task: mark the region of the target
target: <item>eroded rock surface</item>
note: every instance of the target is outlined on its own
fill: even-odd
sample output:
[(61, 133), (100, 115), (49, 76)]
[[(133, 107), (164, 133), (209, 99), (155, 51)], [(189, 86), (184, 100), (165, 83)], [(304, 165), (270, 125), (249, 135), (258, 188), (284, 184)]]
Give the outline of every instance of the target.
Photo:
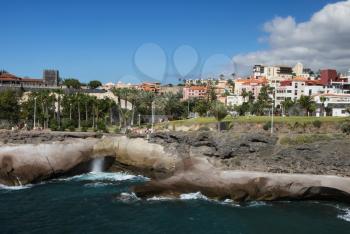
[(100, 133), (90, 132), (62, 132), (40, 131), (16, 131), (0, 130), (0, 145), (13, 144), (36, 144), (48, 142), (61, 141), (78, 139), (95, 138), (99, 138), (102, 136)]
[(47, 179), (56, 177), (68, 173), (74, 173), (74, 169), (81, 171), (80, 165), (85, 164), (97, 157), (112, 156), (110, 155), (99, 154), (98, 152), (94, 152), (94, 145), (97, 143), (98, 139), (76, 139), (76, 140), (38, 144), (5, 145), (0, 147), (0, 183), (7, 185), (19, 185), (38, 182)]
[(350, 176), (350, 138), (319, 141), (313, 143), (296, 145), (279, 145), (277, 137), (264, 133), (235, 135), (230, 132), (224, 132), (220, 133), (214, 132), (189, 132), (185, 133), (179, 132), (165, 132), (152, 134), (150, 141), (164, 146), (166, 150), (179, 155), (183, 158), (190, 157), (208, 157), (216, 166), (234, 170), (258, 171), (276, 173), (288, 173), (329, 175)]

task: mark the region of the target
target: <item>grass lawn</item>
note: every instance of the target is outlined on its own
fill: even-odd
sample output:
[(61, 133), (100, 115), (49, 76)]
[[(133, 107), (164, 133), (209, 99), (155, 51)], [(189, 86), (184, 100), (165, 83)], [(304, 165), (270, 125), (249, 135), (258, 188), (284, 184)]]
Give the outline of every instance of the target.
[[(303, 123), (309, 123), (318, 120), (324, 123), (329, 122), (340, 122), (350, 118), (342, 117), (332, 117), (330, 116), (326, 117), (322, 117), (310, 116), (312, 117), (297, 116), (287, 117), (275, 116), (274, 118), (274, 122), (277, 123), (296, 123), (294, 122)], [(246, 116), (234, 117), (228, 116), (222, 121), (224, 122), (228, 122), (232, 121), (240, 123), (265, 123), (271, 121), (271, 117), (267, 116)], [(211, 117), (200, 117), (198, 118), (182, 120), (172, 121), (171, 120), (170, 124), (183, 125), (200, 124), (213, 123), (217, 122), (215, 118)]]

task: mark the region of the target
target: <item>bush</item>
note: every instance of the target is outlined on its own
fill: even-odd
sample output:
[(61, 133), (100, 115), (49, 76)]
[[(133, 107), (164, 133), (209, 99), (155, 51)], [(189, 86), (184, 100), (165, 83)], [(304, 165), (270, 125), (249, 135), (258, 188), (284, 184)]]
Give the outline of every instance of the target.
[(56, 122), (55, 121), (51, 123), (50, 126), (51, 131), (57, 131), (58, 130), (58, 126)]
[(288, 123), (288, 125), (291, 130), (295, 130), (300, 127), (301, 127), (301, 124), (299, 122), (295, 122), (293, 123)]
[(342, 123), (340, 129), (341, 127), (342, 132), (347, 134), (348, 136), (350, 133), (350, 121), (344, 121), (346, 122)]
[(97, 129), (98, 131), (102, 131), (108, 133), (108, 130), (104, 121), (98, 121), (97, 125)]
[(82, 121), (81, 123), (81, 127), (84, 128), (88, 129), (88, 128), (92, 126), (92, 123), (89, 121)]
[(271, 128), (271, 122), (268, 122), (264, 124), (263, 127), (264, 130), (267, 131)]
[(75, 127), (72, 125), (70, 126), (69, 127), (69, 131), (74, 132), (75, 131)]
[(84, 126), (81, 128), (82, 133), (83, 132), (87, 132), (88, 128)]
[(62, 123), (61, 125), (63, 129), (67, 129), (72, 130), (70, 129), (74, 128), (74, 124), (73, 121), (68, 118), (64, 118), (63, 120), (62, 118)]
[(63, 131), (64, 133), (65, 129), (62, 125), (58, 128), (58, 131)]
[(322, 126), (322, 122), (319, 120), (314, 120), (316, 121), (312, 121), (314, 122), (312, 123), (315, 128), (320, 128)]
[(285, 145), (300, 145), (305, 144), (322, 141), (328, 141), (332, 139), (336, 139), (340, 137), (338, 135), (338, 137), (333, 135), (325, 134), (300, 134), (300, 135), (289, 137), (282, 137), (280, 141), (280, 144)]
[(230, 130), (234, 128), (234, 122), (233, 121), (229, 123), (228, 128)]

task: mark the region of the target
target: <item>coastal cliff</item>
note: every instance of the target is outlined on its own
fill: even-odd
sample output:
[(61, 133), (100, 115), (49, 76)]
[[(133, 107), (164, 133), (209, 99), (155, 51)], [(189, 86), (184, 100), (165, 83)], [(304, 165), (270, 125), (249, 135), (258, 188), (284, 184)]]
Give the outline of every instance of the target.
[(220, 199), (230, 199), (238, 201), (257, 200), (304, 199), (324, 199), (350, 201), (350, 156), (348, 152), (349, 138), (344, 136), (320, 137), (312, 136), (301, 142), (289, 136), (273, 136), (261, 133), (236, 135), (231, 132), (163, 132), (151, 134), (148, 139), (141, 136), (130, 137), (124, 136), (105, 136), (101, 138), (74, 139), (36, 144), (3, 144), (0, 148), (0, 183), (14, 185), (32, 183), (51, 178), (70, 172), (80, 166), (87, 163), (97, 157), (112, 157), (114, 162), (109, 171), (125, 171), (145, 175), (151, 178), (149, 182), (134, 187), (133, 190), (137, 196), (146, 198), (156, 196), (178, 196), (182, 193), (195, 192), (199, 191), (209, 197), (214, 197)]
[[(94, 151), (94, 147), (100, 139), (92, 138), (80, 139), (76, 137), (72, 138), (67, 138), (63, 137), (61, 141), (57, 141), (56, 136), (49, 138), (55, 141), (50, 141), (45, 138), (46, 133), (39, 136), (35, 137), (43, 143), (29, 144), (6, 144), (0, 145), (0, 184), (15, 186), (38, 182), (66, 175), (72, 175), (87, 172), (91, 170), (91, 163), (95, 158), (112, 156), (114, 160), (114, 154), (110, 155), (100, 154)], [(10, 139), (12, 142), (17, 140)], [(63, 136), (59, 136), (60, 140)]]

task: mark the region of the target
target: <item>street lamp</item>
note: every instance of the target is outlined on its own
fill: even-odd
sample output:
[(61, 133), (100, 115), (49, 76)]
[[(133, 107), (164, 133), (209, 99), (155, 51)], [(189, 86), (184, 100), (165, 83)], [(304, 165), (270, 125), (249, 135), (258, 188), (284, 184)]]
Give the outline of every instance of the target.
[(154, 114), (155, 110), (155, 102), (153, 99), (151, 108), (152, 110), (152, 132), (154, 132), (154, 127), (155, 117), (154, 119), (155, 112)]
[(36, 99), (38, 98), (34, 97), (34, 124), (33, 122), (34, 127), (33, 127), (35, 130), (36, 126)]
[(274, 86), (274, 90), (273, 99), (272, 106), (271, 121), (271, 134), (275, 133), (274, 132), (274, 109), (276, 101), (276, 81), (275, 79)]

